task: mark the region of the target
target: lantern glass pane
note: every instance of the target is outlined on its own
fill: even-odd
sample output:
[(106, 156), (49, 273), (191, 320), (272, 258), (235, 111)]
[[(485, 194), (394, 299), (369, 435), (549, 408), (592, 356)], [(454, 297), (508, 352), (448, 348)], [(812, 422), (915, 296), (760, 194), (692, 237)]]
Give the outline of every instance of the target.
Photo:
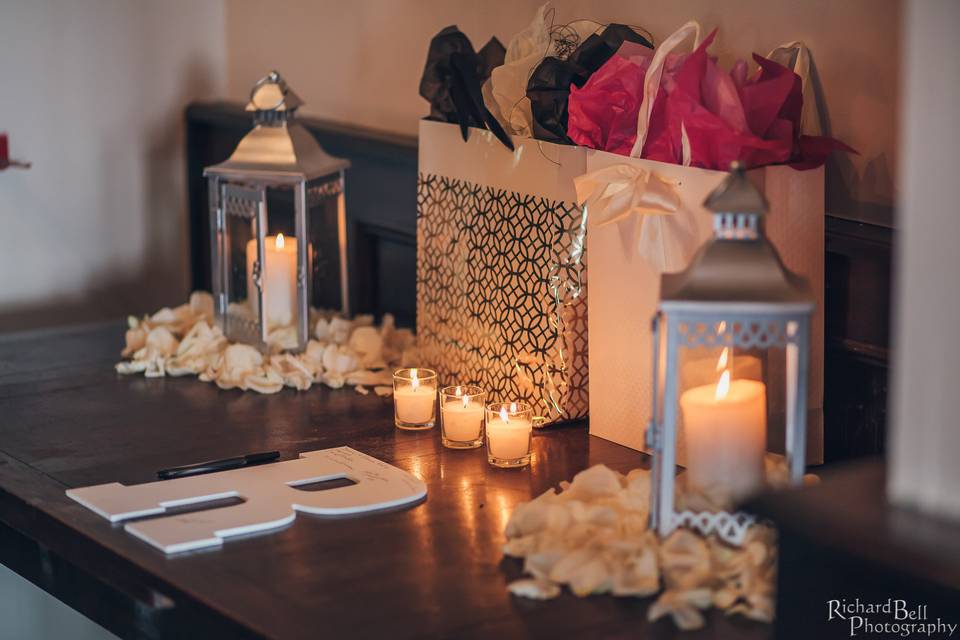
[(324, 310), (339, 310), (349, 313), (345, 307), (346, 269), (346, 238), (343, 181), (342, 174), (338, 173), (307, 183), (307, 207), (309, 247), (308, 254), (308, 280), (309, 306)]
[(262, 191), (228, 183), (223, 186), (223, 202), (224, 226), (222, 256), (223, 291), (226, 303), (225, 332), (230, 338), (257, 344), (262, 337), (256, 312), (258, 290), (255, 283), (260, 269), (257, 263), (257, 231), (262, 215)]
[[(677, 510), (711, 511), (730, 510), (738, 501), (763, 488), (768, 479), (768, 468), (778, 467), (785, 474), (784, 459), (770, 456), (768, 452), (783, 453), (787, 396), (788, 351), (785, 319), (776, 317), (756, 318), (689, 315), (669, 323), (669, 330), (664, 339), (673, 341), (673, 357), (664, 361), (664, 406), (659, 415), (674, 421), (676, 462), (686, 470), (678, 479), (683, 497), (677, 505)], [(669, 345), (664, 345), (664, 352), (670, 354)]]
[(294, 200), (296, 189), (289, 185), (270, 185), (265, 191), (268, 215), (266, 235), (282, 234), (286, 238), (296, 237), (295, 208)]
[[(297, 284), (297, 263), (300, 232), (297, 223), (296, 199), (298, 190), (293, 184), (269, 185), (265, 190), (266, 210), (262, 265), (262, 277), (264, 309), (263, 318), (268, 339), (275, 330), (300, 326)], [(252, 306), (255, 312), (258, 308), (255, 301)]]
[[(295, 325), (298, 317), (296, 268), (298, 239), (295, 235), (278, 231), (274, 233), (268, 232), (264, 239), (264, 253), (262, 259), (262, 276), (264, 315), (268, 335), (274, 330)], [(248, 264), (254, 254), (248, 254)], [(256, 312), (257, 306), (255, 301), (253, 307)]]

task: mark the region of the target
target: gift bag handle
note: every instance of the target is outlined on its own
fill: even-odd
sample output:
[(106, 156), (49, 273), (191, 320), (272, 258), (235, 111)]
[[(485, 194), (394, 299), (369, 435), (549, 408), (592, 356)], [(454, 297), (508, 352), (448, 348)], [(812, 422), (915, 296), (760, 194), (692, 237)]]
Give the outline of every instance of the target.
[(631, 157), (639, 158), (641, 154), (648, 132), (650, 118), (656, 97), (659, 90), (664, 65), (668, 55), (692, 34), (694, 35), (693, 51), (699, 46), (701, 37), (701, 27), (697, 21), (689, 21), (662, 42), (656, 50), (646, 73), (644, 84), (644, 92), (638, 116), (636, 141), (630, 153)]
[(811, 80), (811, 57), (808, 49), (803, 41), (794, 41), (780, 45), (769, 52), (766, 58), (793, 70), (801, 79), (802, 86), (803, 104), (801, 116), (801, 133), (805, 135), (818, 136), (822, 134), (821, 122), (814, 89)]

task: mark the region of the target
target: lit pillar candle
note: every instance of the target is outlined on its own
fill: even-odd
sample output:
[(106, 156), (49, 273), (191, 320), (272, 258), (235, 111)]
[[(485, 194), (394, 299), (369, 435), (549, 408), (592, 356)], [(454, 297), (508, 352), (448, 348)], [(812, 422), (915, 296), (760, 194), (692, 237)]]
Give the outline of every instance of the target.
[(437, 382), (436, 373), (428, 369), (399, 369), (394, 375), (394, 389), (395, 423), (398, 428), (414, 430), (432, 428), (435, 423), (435, 419), (437, 392)]
[(449, 448), (476, 448), (482, 444), (484, 417), (484, 402), (485, 393), (481, 388), (470, 386), (463, 387), (458, 386), (441, 389), (440, 397), (442, 444)]
[(507, 467), (517, 467), (529, 464), (532, 429), (532, 409), (523, 403), (512, 403), (508, 406), (499, 404), (488, 405), (486, 416), (486, 431), (488, 462), (494, 466)]
[[(297, 314), (297, 281), (296, 277), (297, 257), (297, 238), (285, 238), (282, 233), (275, 236), (267, 236), (264, 243), (265, 253), (261, 271), (266, 322), (268, 328), (292, 325)], [(253, 266), (257, 258), (257, 239), (249, 240), (246, 246), (246, 269), (248, 297), (255, 316), (259, 313), (256, 287), (253, 280)]]
[(766, 391), (764, 383), (753, 380), (730, 380), (730, 371), (725, 369), (716, 385), (710, 384), (689, 389), (681, 395), (680, 403), (685, 429), (688, 488), (705, 492), (709, 495), (737, 499), (759, 488), (763, 484), (764, 456), (766, 445)]
[[(754, 356), (737, 354), (735, 356), (731, 347), (724, 347), (720, 350), (712, 349), (713, 356), (686, 360), (681, 366), (680, 385), (680, 392), (703, 385), (709, 385), (717, 381), (724, 370), (731, 369), (731, 378), (738, 379), (762, 380), (762, 369), (760, 359)], [(686, 446), (685, 424), (682, 414), (677, 418), (677, 465), (688, 466)]]

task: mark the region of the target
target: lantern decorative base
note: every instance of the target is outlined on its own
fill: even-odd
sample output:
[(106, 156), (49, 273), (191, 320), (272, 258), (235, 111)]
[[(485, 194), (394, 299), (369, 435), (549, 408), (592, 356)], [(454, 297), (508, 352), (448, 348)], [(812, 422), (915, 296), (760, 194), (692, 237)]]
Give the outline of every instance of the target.
[(714, 534), (726, 542), (735, 546), (741, 546), (749, 529), (756, 521), (755, 516), (742, 512), (698, 512), (686, 510), (674, 514), (669, 528), (669, 532), (679, 527), (686, 527), (697, 531), (706, 536)]

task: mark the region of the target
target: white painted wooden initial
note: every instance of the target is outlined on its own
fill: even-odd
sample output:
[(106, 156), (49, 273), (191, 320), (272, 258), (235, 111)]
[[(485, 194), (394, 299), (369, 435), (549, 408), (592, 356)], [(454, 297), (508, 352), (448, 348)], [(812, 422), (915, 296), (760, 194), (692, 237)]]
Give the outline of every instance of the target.
[[(129, 523), (124, 526), (126, 531), (167, 553), (172, 553), (219, 545), (228, 537), (280, 527), (293, 521), (297, 511), (325, 515), (357, 514), (416, 502), (426, 496), (426, 486), (420, 479), (407, 472), (347, 447), (300, 453), (300, 459), (195, 476), (130, 486), (113, 483), (68, 490), (67, 496), (113, 522), (163, 513), (168, 508), (233, 497), (243, 498), (244, 503), (204, 511), (163, 516)], [(347, 477), (356, 484), (320, 491), (302, 491), (293, 487)]]

